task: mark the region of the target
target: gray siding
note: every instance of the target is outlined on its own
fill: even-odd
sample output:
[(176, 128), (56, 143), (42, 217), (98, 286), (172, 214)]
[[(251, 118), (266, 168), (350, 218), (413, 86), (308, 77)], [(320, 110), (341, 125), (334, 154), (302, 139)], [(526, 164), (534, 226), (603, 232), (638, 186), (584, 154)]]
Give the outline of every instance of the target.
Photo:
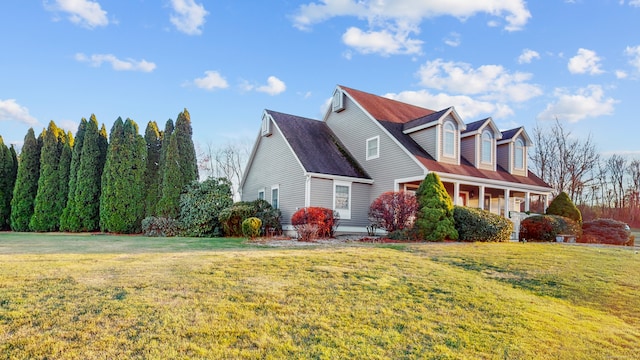
[[(368, 216), (369, 202), (371, 188), (371, 184), (351, 183), (351, 219), (341, 219), (339, 225), (352, 227), (365, 227), (369, 225)], [(312, 178), (311, 183), (310, 206), (318, 206), (333, 209), (333, 180), (317, 178)]]
[(512, 170), (512, 166), (510, 166), (511, 157), (510, 154), (512, 146), (510, 145), (513, 143), (506, 143), (508, 144), (504, 144), (497, 146), (497, 164), (504, 168), (506, 171), (511, 172)]
[(437, 152), (437, 126), (432, 126), (432, 127), (424, 129), (414, 133), (410, 133), (410, 137), (433, 157), (436, 158)]
[[(387, 135), (379, 124), (370, 118), (349, 98), (345, 96), (345, 110), (338, 113), (331, 112), (326, 119), (327, 124), (341, 140), (344, 145), (374, 181), (366, 203), (369, 204), (377, 197), (384, 192), (394, 190), (394, 180), (404, 178), (424, 175), (422, 168), (393, 140)], [(366, 139), (371, 138), (380, 135), (380, 155), (378, 159), (366, 160)]]
[(279, 185), (279, 207), (282, 213), (282, 225), (289, 225), (291, 217), (297, 208), (304, 207), (305, 195), (305, 177), (304, 172), (299, 163), (292, 153), (282, 135), (274, 125), (272, 135), (268, 137), (261, 137), (250, 167), (247, 171), (246, 179), (242, 191), (242, 201), (252, 201), (258, 198), (258, 191), (265, 189), (265, 200), (271, 202), (271, 188), (275, 185)]
[(472, 136), (470, 136), (461, 139), (461, 155), (475, 166), (478, 167), (478, 155), (476, 149), (477, 134)]

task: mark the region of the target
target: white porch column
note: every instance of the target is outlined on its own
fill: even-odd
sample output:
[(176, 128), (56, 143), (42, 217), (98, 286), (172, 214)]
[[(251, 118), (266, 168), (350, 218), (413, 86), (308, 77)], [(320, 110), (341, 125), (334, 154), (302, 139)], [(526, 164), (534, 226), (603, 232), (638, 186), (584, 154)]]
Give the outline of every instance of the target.
[(504, 216), (505, 218), (509, 218), (509, 204), (510, 200), (509, 195), (510, 195), (510, 191), (508, 188), (504, 190), (504, 201), (505, 199), (504, 208)]
[(460, 205), (459, 202), (459, 197), (460, 185), (457, 181), (453, 183), (454, 187), (454, 199), (453, 204), (456, 205)]
[(310, 207), (311, 205), (311, 176), (309, 175), (307, 175), (305, 181), (305, 207)]
[(525, 212), (531, 211), (530, 210), (530, 196), (531, 196), (530, 192), (525, 192), (525, 209), (524, 207)]
[(544, 196), (544, 204), (543, 213), (546, 213), (547, 209), (549, 205), (549, 196), (550, 195), (546, 194)]
[(478, 200), (479, 204), (479, 209), (483, 209), (484, 211), (484, 201), (485, 191), (485, 187), (484, 185), (480, 185), (479, 188)]

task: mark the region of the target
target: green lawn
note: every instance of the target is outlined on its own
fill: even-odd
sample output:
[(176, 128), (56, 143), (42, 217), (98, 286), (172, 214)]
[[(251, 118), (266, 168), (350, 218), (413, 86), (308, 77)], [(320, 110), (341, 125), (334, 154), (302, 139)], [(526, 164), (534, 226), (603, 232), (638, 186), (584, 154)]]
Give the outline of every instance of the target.
[(636, 359), (640, 353), (640, 256), (633, 248), (560, 244), (511, 243), (485, 244), (352, 245), (295, 249), (264, 249), (236, 239), (163, 239), (139, 237), (44, 235), (0, 233), (0, 359), (68, 359), (155, 358), (260, 359), (307, 358), (326, 359)]

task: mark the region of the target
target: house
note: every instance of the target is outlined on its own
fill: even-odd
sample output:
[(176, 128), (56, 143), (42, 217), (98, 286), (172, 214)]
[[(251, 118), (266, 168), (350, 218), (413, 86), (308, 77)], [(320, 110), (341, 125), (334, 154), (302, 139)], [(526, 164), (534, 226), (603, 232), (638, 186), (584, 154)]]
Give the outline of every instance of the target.
[(334, 209), (340, 216), (339, 232), (365, 232), (369, 224), (368, 209), (373, 200), (386, 191), (415, 191), (428, 172), (437, 172), (455, 204), (480, 208), (519, 221), (518, 213), (532, 210), (545, 211), (552, 188), (527, 168), (527, 150), (533, 144), (523, 127), (500, 131), (492, 119), (488, 118), (465, 124), (453, 107), (435, 111), (386, 98), (343, 86), (337, 86), (333, 94), (332, 102), (322, 121), (266, 110), (262, 113), (262, 125), (240, 184), (241, 197), (244, 202), (262, 198), (281, 210), (283, 230), (293, 230), (290, 220), (293, 213), (301, 207), (316, 206)]

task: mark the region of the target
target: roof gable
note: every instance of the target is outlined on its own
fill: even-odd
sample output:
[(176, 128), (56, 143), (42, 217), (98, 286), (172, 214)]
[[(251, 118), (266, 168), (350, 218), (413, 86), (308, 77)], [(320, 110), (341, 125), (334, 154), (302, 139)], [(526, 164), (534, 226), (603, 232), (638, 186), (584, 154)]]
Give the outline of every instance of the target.
[(340, 142), (325, 122), (268, 110), (266, 110), (302, 165), (306, 172), (366, 179), (371, 179), (353, 157)]
[(493, 131), (494, 137), (498, 140), (502, 139), (504, 134), (500, 131), (491, 117), (479, 120), (466, 124), (466, 129), (461, 133), (461, 137), (465, 137), (479, 134), (485, 130), (488, 126)]
[(502, 139), (497, 144), (500, 145), (508, 143), (513, 142), (520, 136), (524, 137), (525, 142), (525, 146), (530, 146), (533, 144), (530, 138), (523, 127), (519, 127), (512, 129), (502, 131)]

